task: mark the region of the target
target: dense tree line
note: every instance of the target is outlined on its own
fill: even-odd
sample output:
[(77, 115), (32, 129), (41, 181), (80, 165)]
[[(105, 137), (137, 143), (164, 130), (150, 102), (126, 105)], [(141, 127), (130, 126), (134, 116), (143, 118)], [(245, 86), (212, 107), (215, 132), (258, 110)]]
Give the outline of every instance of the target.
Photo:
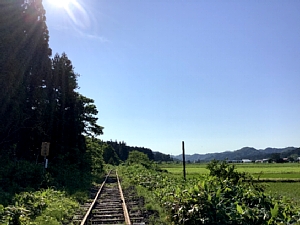
[(280, 157), (285, 158), (293, 159), (290, 161), (297, 161), (297, 160), (300, 155), (300, 148), (299, 148), (292, 150), (281, 153)]
[(170, 155), (168, 155), (158, 152), (153, 152), (151, 149), (143, 147), (139, 147), (127, 146), (125, 142), (124, 141), (120, 142), (116, 141), (109, 140), (111, 141), (104, 142), (108, 145), (111, 146), (111, 151), (116, 153), (118, 157), (121, 161), (125, 161), (128, 159), (129, 153), (133, 151), (137, 151), (145, 154), (148, 156), (149, 160), (156, 161), (173, 161), (173, 160)]
[[(46, 23), (45, 11), (42, 4), (42, 0), (0, 0), (0, 106), (0, 155), (1, 165), (5, 165), (0, 171), (0, 192), (15, 186), (26, 188), (37, 183), (41, 185), (69, 186), (81, 185), (83, 183), (67, 183), (77, 176), (84, 179), (83, 173), (90, 174), (91, 171), (101, 171), (92, 162), (103, 165), (101, 149), (92, 144), (92, 138), (87, 141), (87, 136), (91, 137), (102, 134), (103, 127), (97, 125), (97, 111), (93, 100), (82, 95), (78, 91), (78, 84), (77, 79), (79, 75), (75, 73), (72, 63), (65, 53), (60, 55), (56, 54), (52, 59), (52, 52), (49, 46), (49, 33)], [(41, 170), (44, 159), (41, 155), (41, 142), (50, 142), (49, 167), (47, 173), (37, 172)], [(101, 155), (98, 161), (92, 157)]]

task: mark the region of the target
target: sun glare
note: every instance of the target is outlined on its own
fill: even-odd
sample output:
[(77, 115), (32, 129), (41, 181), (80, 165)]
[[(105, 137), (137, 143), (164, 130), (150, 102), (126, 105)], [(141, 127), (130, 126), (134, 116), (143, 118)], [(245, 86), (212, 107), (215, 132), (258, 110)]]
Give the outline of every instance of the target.
[(55, 7), (60, 9), (55, 12), (60, 13), (64, 13), (63, 16), (68, 16), (63, 18), (69, 18), (69, 20), (67, 21), (71, 22), (71, 24), (74, 28), (79, 29), (86, 29), (90, 28), (91, 22), (89, 15), (86, 10), (80, 2), (82, 1), (80, 0), (47, 0), (49, 4)]
[(50, 3), (57, 7), (64, 8), (66, 8), (70, 5), (68, 4), (74, 3), (77, 1), (75, 0), (49, 0)]

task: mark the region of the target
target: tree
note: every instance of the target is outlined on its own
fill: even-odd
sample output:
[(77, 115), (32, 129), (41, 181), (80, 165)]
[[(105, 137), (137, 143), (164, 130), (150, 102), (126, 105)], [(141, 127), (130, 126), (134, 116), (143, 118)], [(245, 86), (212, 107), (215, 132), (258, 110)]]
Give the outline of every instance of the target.
[(92, 175), (97, 176), (101, 175), (103, 171), (104, 160), (103, 159), (103, 148), (101, 148), (101, 142), (99, 139), (88, 137), (86, 137), (87, 156), (88, 156), (89, 160), (90, 160), (91, 168)]
[(103, 151), (103, 156), (105, 163), (115, 165), (119, 165), (120, 161), (120, 160), (114, 149), (113, 150), (112, 146), (108, 145), (107, 143), (103, 143), (102, 145)]
[(142, 153), (143, 152), (135, 151), (136, 150), (129, 152), (129, 155), (127, 161), (126, 159), (127, 164), (131, 165), (134, 164), (140, 164), (146, 167), (146, 168), (150, 168), (151, 164), (151, 162), (146, 154)]
[[(20, 158), (32, 156), (28, 153), (38, 147), (36, 145), (38, 139), (36, 135), (42, 134), (43, 113), (44, 115), (46, 102), (45, 95), (45, 81), (50, 72), (50, 60), (51, 50), (48, 44), (49, 37), (47, 27), (45, 21), (45, 11), (40, 0), (2, 0), (0, 10), (0, 77), (1, 90), (0, 91), (0, 102), (1, 106), (0, 113), (0, 149), (5, 149), (7, 154), (13, 154)], [(7, 152), (8, 148), (12, 150)]]
[(232, 164), (231, 166), (228, 162), (224, 161), (212, 160), (206, 167), (209, 171), (209, 175), (212, 176), (214, 176), (223, 181), (224, 180), (230, 180), (234, 183), (236, 184), (244, 180), (250, 179), (250, 178), (247, 174), (243, 172), (239, 172), (235, 170), (235, 166)]
[[(0, 106), (0, 159), (11, 160), (12, 164), (23, 160), (27, 162), (40, 162), (44, 159), (40, 155), (41, 142), (50, 142), (50, 149), (48, 175), (57, 178), (53, 185), (57, 186), (59, 182), (62, 187), (68, 184), (74, 187), (83, 184), (74, 180), (74, 176), (80, 176), (84, 181), (88, 180), (90, 172), (99, 173), (103, 168), (102, 149), (97, 145), (92, 137), (102, 134), (103, 127), (97, 124), (97, 110), (93, 100), (78, 93), (78, 86), (77, 79), (79, 75), (74, 72), (74, 67), (66, 54), (56, 55), (51, 59), (51, 50), (49, 46), (49, 34), (46, 24), (45, 11), (42, 4), (42, 0), (0, 0)], [(85, 135), (91, 137), (91, 139), (85, 139)]]
[(283, 160), (280, 155), (280, 153), (275, 153), (271, 154), (271, 160), (272, 160), (277, 163), (282, 163), (283, 161)]
[(154, 160), (157, 161), (173, 161), (173, 160), (169, 154), (167, 155), (159, 152), (155, 152), (154, 155)]
[(104, 133), (103, 132), (104, 127), (98, 125), (97, 122), (98, 118), (96, 116), (98, 112), (95, 105), (94, 104), (94, 100), (79, 94), (78, 99), (79, 109), (81, 109), (80, 113), (79, 111), (80, 116), (80, 120), (83, 125), (84, 125), (83, 134), (87, 135), (88, 136), (95, 137)]
[(57, 53), (52, 61), (52, 75), (47, 85), (49, 87), (48, 122), (46, 135), (45, 137), (52, 143), (50, 149), (52, 153), (52, 158), (58, 155), (68, 155), (68, 160), (73, 163), (77, 162), (85, 151), (85, 142), (84, 135), (92, 137), (102, 134), (103, 127), (97, 125), (97, 120), (96, 116), (98, 112), (93, 100), (82, 95), (77, 92), (78, 86), (77, 79), (79, 75), (74, 72), (74, 68), (71, 61), (70, 61), (64, 52), (60, 57)]
[(297, 161), (298, 157), (298, 155), (296, 154), (292, 154), (288, 157), (289, 161), (293, 162)]

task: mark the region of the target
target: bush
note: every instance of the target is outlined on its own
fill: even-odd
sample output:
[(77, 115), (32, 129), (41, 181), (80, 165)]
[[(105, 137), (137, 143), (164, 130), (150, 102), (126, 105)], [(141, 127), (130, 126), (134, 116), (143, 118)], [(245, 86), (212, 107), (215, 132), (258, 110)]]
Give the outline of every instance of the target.
[(232, 224), (251, 225), (255, 224), (260, 225), (266, 225), (282, 223), (287, 224), (293, 224), (300, 220), (299, 210), (291, 205), (291, 203), (282, 199), (276, 199), (269, 195), (265, 194), (262, 188), (253, 184), (250, 176), (245, 173), (240, 173), (235, 170), (234, 166), (224, 162), (212, 161), (207, 167), (210, 171), (209, 175), (204, 179), (184, 190), (178, 189), (168, 194), (165, 198), (165, 202), (170, 214), (170, 220), (176, 224), (184, 224), (188, 225), (199, 224)]
[(212, 160), (207, 166), (206, 168), (209, 170), (209, 174), (210, 176), (214, 176), (221, 180), (230, 180), (235, 183), (237, 183), (240, 181), (247, 180), (251, 180), (251, 177), (245, 173), (242, 173), (235, 170), (235, 166), (232, 164), (230, 164), (225, 161)]
[(18, 161), (1, 161), (0, 174), (0, 203), (7, 205), (11, 203), (12, 198), (15, 193), (19, 193), (23, 191), (31, 191), (39, 189), (42, 183), (44, 178), (43, 169), (42, 165), (34, 164), (23, 160)]
[(47, 224), (54, 224), (52, 225), (61, 224), (65, 224), (70, 222), (76, 210), (78, 209), (79, 205), (76, 201), (71, 198), (67, 197), (65, 193), (60, 191), (56, 191), (51, 189), (39, 191), (33, 192), (26, 192), (18, 194), (14, 197), (14, 205), (10, 205), (4, 208), (4, 207), (0, 205), (0, 220), (2, 223), (14, 225), (32, 224), (36, 225)]
[(238, 183), (238, 185), (232, 181), (228, 180), (221, 181), (215, 177), (208, 177), (207, 179), (186, 190), (181, 190), (170, 194), (166, 199), (165, 203), (168, 208), (171, 215), (171, 220), (177, 224), (232, 224), (251, 225), (256, 224), (261, 225), (266, 224), (277, 224), (277, 222), (283, 222), (286, 224), (291, 224), (300, 219), (296, 208), (292, 207), (289, 202), (280, 199), (276, 199), (268, 195), (245, 182)]
[(148, 188), (150, 195), (166, 209), (168, 217), (169, 224), (199, 225), (203, 224), (208, 225), (216, 224), (231, 225), (254, 225), (295, 224), (300, 221), (300, 210), (294, 206), (287, 199), (279, 199), (265, 193), (263, 189), (255, 184), (250, 176), (244, 173), (240, 173), (235, 170), (234, 166), (224, 162), (213, 161), (208, 167), (210, 171), (209, 175), (202, 176), (197, 179), (188, 179), (185, 181), (168, 176), (166, 173), (159, 173), (153, 170), (147, 170), (136, 165), (129, 167), (123, 169), (122, 174), (131, 179), (130, 183)]

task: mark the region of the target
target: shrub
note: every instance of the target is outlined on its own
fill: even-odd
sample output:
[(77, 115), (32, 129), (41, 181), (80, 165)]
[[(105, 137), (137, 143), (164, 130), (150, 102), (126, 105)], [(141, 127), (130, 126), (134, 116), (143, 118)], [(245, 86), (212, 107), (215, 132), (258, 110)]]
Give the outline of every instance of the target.
[(208, 167), (210, 171), (209, 175), (202, 176), (197, 179), (188, 179), (185, 181), (168, 176), (166, 173), (162, 173), (152, 170), (147, 170), (136, 165), (128, 167), (122, 173), (131, 180), (131, 184), (142, 186), (148, 189), (150, 195), (166, 209), (168, 217), (169, 224), (199, 225), (203, 224), (210, 225), (214, 224), (235, 225), (264, 225), (287, 224), (295, 224), (300, 221), (300, 213), (299, 209), (295, 207), (287, 199), (279, 199), (265, 193), (263, 188), (252, 182), (252, 178), (247, 173), (240, 173), (235, 170), (234, 166), (224, 162), (213, 161)]
[(250, 175), (247, 174), (243, 172), (244, 173), (239, 172), (235, 170), (235, 166), (232, 164), (230, 164), (225, 161), (212, 160), (207, 166), (206, 168), (209, 170), (209, 174), (210, 176), (214, 176), (221, 180), (230, 180), (235, 183), (238, 183), (239, 181), (246, 180), (251, 180), (251, 179)]
[(39, 191), (33, 192), (26, 192), (18, 194), (14, 197), (14, 205), (10, 205), (4, 208), (0, 206), (0, 220), (2, 223), (14, 225), (32, 224), (36, 225), (45, 224), (54, 224), (52, 225), (60, 224), (64, 224), (69, 223), (79, 206), (77, 202), (71, 198), (67, 197), (65, 193), (60, 191), (56, 191), (51, 189)]

